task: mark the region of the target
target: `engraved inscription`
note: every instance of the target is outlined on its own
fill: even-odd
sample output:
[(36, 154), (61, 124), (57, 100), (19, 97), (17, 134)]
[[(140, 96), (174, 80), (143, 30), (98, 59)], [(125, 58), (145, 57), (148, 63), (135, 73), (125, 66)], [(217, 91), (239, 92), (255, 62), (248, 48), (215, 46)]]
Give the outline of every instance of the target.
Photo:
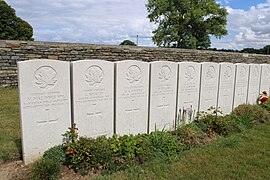
[(162, 82), (167, 81), (171, 78), (171, 74), (172, 74), (170, 67), (166, 65), (165, 65), (161, 67), (159, 74), (159, 78)]
[(52, 144), (51, 143), (51, 125), (57, 123), (58, 123), (59, 118), (51, 118), (50, 111), (50, 109), (45, 109), (46, 114), (47, 116), (45, 120), (41, 120), (37, 121), (37, 124), (40, 125), (48, 125), (47, 137), (46, 140), (48, 145)]
[(35, 83), (40, 89), (47, 90), (52, 89), (55, 85), (57, 81), (57, 74), (56, 70), (49, 66), (42, 66), (36, 70), (34, 74), (34, 78), (36, 79)]
[(32, 108), (34, 109), (42, 107), (46, 108), (49, 107), (53, 107), (65, 105), (69, 102), (68, 97), (67, 97), (60, 92), (58, 91), (54, 91), (56, 92), (49, 92), (33, 93), (26, 97), (26, 98), (23, 104), (23, 108), (26, 109)]
[(188, 66), (185, 73), (185, 77), (186, 81), (193, 81), (195, 76), (195, 74), (196, 72), (194, 67), (192, 66)]
[(142, 73), (140, 68), (138, 66), (134, 65), (133, 65), (129, 67), (126, 73), (126, 78), (129, 82), (130, 83), (138, 83), (141, 78)]
[(104, 72), (101, 67), (94, 65), (92, 66), (91, 66), (86, 70), (85, 77), (86, 79), (85, 80), (90, 87), (94, 87), (98, 85), (103, 81), (104, 77)]
[(209, 66), (207, 71), (206, 74), (206, 79), (210, 81), (214, 79), (215, 73), (215, 68), (213, 66)]

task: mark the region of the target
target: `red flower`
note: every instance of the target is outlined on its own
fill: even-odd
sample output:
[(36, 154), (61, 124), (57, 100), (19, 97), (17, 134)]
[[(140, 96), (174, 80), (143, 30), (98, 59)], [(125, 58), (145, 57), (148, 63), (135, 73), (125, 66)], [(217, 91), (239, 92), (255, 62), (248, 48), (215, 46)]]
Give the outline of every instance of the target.
[(74, 150), (76, 149), (71, 147), (67, 149), (67, 153), (70, 154), (74, 154), (76, 150)]
[(263, 91), (262, 94), (267, 95), (267, 92), (265, 91)]
[(260, 101), (263, 103), (269, 100), (268, 99), (267, 97), (266, 97), (262, 97)]

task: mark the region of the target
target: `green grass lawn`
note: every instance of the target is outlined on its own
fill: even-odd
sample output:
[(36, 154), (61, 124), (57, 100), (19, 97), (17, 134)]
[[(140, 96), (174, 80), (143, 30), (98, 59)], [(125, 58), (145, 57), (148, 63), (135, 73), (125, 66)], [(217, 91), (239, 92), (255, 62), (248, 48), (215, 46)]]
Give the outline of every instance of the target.
[(152, 162), (139, 167), (134, 167), (122, 172), (118, 172), (108, 176), (98, 177), (98, 179), (270, 179), (270, 123), (266, 124), (263, 124), (256, 126), (252, 129), (247, 131), (243, 134), (237, 134), (228, 138), (221, 138), (214, 142), (205, 146), (184, 152), (178, 159), (172, 162), (158, 163)]
[[(242, 134), (236, 134), (228, 138), (221, 138), (210, 144), (184, 152), (176, 159), (169, 162), (151, 162), (138, 167), (132, 167), (125, 171), (115, 173), (111, 175), (98, 177), (98, 179), (269, 179), (270, 175), (270, 123), (258, 125)], [(19, 114), (18, 91), (17, 89), (6, 89), (0, 88), (0, 161), (16, 158), (20, 158), (21, 150), (20, 131)]]
[(19, 110), (18, 95), (18, 89), (8, 89), (0, 88), (0, 161), (16, 158), (20, 158), (21, 154), (21, 149), (20, 128)]

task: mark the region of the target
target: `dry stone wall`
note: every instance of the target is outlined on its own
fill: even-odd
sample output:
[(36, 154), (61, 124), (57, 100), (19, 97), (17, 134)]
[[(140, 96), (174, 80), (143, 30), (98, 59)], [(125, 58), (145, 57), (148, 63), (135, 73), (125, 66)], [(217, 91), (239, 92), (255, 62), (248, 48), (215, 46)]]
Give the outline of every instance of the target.
[(0, 40), (0, 87), (8, 87), (17, 86), (17, 62), (32, 59), (51, 59), (67, 61), (73, 61), (85, 59), (100, 59), (112, 61), (127, 60), (125, 59), (140, 60), (149, 62), (152, 61), (158, 61), (162, 60), (178, 62), (183, 61), (206, 62), (221, 62), (244, 63), (256, 63), (261, 64), (270, 62), (270, 56), (264, 55), (233, 53), (209, 51), (195, 50), (184, 49), (164, 48), (136, 47), (109, 45), (78, 44), (70, 43), (39, 42), (33, 41), (16, 41)]

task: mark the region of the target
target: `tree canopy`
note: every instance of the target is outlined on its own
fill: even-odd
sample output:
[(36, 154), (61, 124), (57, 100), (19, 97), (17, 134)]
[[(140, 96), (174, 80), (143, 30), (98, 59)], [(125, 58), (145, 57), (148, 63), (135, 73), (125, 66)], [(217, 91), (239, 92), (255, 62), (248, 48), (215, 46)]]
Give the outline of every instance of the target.
[(125, 40), (119, 44), (122, 45), (126, 45), (133, 46), (137, 46), (135, 43), (129, 40)]
[(20, 18), (16, 16), (15, 10), (6, 3), (5, 1), (1, 0), (0, 1), (0, 39), (11, 40), (33, 40), (32, 35), (33, 37), (33, 29), (31, 25), (25, 21)]
[(171, 47), (186, 48), (192, 48), (205, 49), (211, 46), (210, 35), (216, 36), (214, 37), (219, 38), (227, 34), (226, 26), (227, 22), (227, 10), (219, 5), (215, 0), (148, 0), (146, 6), (149, 14), (147, 16), (151, 22), (158, 24), (158, 28), (153, 31), (153, 41), (159, 46)]

